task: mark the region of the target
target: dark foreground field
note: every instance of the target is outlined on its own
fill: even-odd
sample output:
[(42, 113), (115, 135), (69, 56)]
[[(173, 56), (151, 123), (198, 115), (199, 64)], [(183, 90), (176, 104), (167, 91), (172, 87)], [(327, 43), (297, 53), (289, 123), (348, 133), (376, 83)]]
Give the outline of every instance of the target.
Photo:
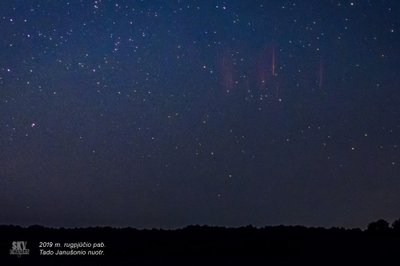
[[(0, 265), (150, 265), (217, 265), (251, 265), (262, 262), (258, 265), (296, 265), (300, 263), (312, 265), (399, 265), (400, 261), (400, 230), (378, 225), (370, 226), (368, 230), (334, 228), (330, 229), (318, 228), (308, 228), (300, 226), (283, 226), (256, 228), (250, 226), (238, 228), (232, 228), (197, 226), (191, 226), (177, 230), (138, 230), (129, 228), (119, 229), (105, 227), (99, 228), (69, 229), (56, 229), (33, 226), (26, 228), (11, 226), (0, 226)], [(23, 250), (29, 249), (29, 255), (10, 255), (10, 250)], [(22, 241), (27, 246), (21, 246)]]

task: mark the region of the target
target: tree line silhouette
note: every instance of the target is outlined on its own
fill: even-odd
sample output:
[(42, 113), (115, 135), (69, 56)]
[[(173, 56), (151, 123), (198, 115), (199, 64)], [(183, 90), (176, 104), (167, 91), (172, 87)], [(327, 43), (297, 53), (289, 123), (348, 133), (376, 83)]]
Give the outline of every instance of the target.
[[(141, 262), (162, 262), (166, 259), (177, 258), (198, 258), (194, 261), (186, 261), (190, 264), (200, 263), (205, 258), (212, 258), (216, 256), (224, 262), (231, 261), (230, 265), (247, 264), (254, 258), (261, 258), (267, 263), (273, 263), (279, 265), (293, 264), (298, 261), (307, 262), (312, 261), (324, 265), (353, 263), (357, 265), (361, 263), (381, 265), (389, 261), (400, 261), (400, 218), (391, 224), (385, 220), (381, 219), (368, 224), (365, 230), (360, 229), (330, 228), (295, 226), (270, 226), (259, 228), (250, 225), (236, 228), (193, 225), (180, 229), (144, 229), (101, 227), (79, 228), (48, 228), (36, 225), (25, 228), (20, 226), (6, 225), (0, 226), (0, 262), (5, 258), (9, 260), (40, 260), (40, 262), (64, 260), (68, 261), (82, 259), (89, 260), (97, 260), (96, 265), (117, 260), (128, 260), (132, 263)], [(104, 242), (104, 257), (56, 257), (48, 258), (39, 255), (39, 242), (66, 243), (83, 241), (88, 242)], [(30, 252), (29, 256), (18, 258), (8, 255), (12, 242), (19, 240), (27, 241)]]
[(370, 231), (379, 231), (377, 232), (384, 231), (388, 231), (393, 230), (399, 232), (400, 232), (400, 219), (394, 221), (391, 226), (388, 224), (390, 223), (383, 219), (381, 219), (374, 222), (371, 222), (368, 226), (367, 230)]

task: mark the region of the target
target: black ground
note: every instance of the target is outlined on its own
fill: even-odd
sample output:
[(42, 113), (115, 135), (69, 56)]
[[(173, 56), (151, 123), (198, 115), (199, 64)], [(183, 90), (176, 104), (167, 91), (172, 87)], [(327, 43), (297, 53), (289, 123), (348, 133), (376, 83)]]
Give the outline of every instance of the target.
[[(177, 230), (139, 230), (128, 228), (119, 229), (106, 227), (98, 228), (70, 229), (55, 229), (36, 226), (25, 228), (14, 226), (0, 226), (0, 260), (7, 263), (1, 265), (13, 265), (17, 264), (34, 265), (97, 265), (101, 264), (118, 265), (164, 265), (168, 263), (190, 265), (249, 265), (260, 262), (264, 265), (297, 265), (301, 263), (316, 265), (400, 265), (400, 231), (377, 223), (370, 225), (369, 230), (334, 228), (329, 229), (319, 228), (308, 228), (300, 226), (283, 226), (256, 228), (250, 226), (238, 228), (209, 227), (205, 226), (191, 226)], [(92, 245), (96, 243), (98, 247), (84, 247), (71, 249), (78, 251), (86, 251), (86, 255), (40, 255), (40, 250), (57, 252), (57, 250), (72, 251), (67, 243), (80, 243), (86, 242)], [(19, 256), (9, 254), (14, 241), (26, 241), (29, 255)], [(103, 253), (103, 255), (87, 255), (90, 250)], [(54, 247), (55, 243), (60, 243), (60, 247)]]

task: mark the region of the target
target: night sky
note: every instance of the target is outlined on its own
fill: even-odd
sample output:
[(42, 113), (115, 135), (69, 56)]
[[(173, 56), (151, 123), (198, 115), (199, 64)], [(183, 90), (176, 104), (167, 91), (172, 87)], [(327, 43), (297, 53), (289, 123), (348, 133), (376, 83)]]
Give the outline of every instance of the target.
[(76, 0), (2, 0), (0, 6), (0, 224), (61, 226), (65, 227), (105, 225), (118, 226), (173, 228), (194, 224), (237, 226), (252, 224), (256, 226), (283, 224), (287, 225), (365, 227), (370, 221), (380, 218), (391, 220), (400, 217), (400, 2), (396, 0), (223, 1), (211, 0), (192, 1)]

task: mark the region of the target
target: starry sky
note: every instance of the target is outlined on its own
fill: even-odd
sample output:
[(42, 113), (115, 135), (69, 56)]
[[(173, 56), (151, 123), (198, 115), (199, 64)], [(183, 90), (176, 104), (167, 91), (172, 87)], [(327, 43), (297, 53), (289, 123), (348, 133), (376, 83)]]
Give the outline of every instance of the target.
[(283, 224), (287, 225), (365, 227), (371, 220), (400, 218), (400, 27), (399, 22), (400, 2), (396, 0), (252, 1), (190, 0), (150, 1), (128, 0), (3, 0), (0, 4), (0, 224), (61, 226), (66, 227), (107, 225), (146, 228), (174, 228), (192, 224), (235, 226), (251, 224), (258, 226)]

